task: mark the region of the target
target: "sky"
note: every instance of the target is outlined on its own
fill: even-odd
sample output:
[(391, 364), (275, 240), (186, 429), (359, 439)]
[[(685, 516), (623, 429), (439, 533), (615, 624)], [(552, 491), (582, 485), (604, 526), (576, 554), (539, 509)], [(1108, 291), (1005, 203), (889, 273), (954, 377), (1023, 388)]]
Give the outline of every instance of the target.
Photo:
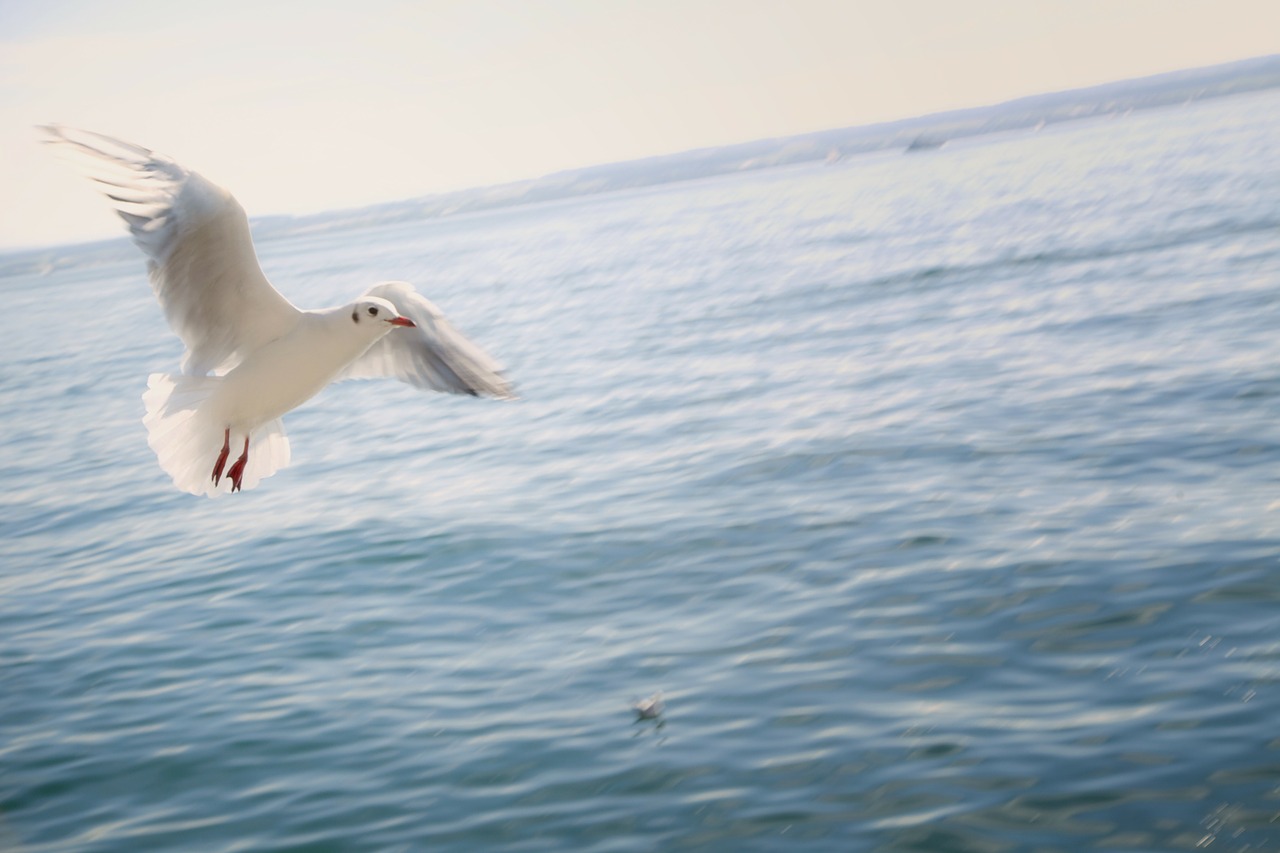
[(0, 208), (0, 250), (82, 241), (122, 234), (122, 226), (87, 182), (40, 148), (34, 125), (55, 122), (94, 130), (160, 150), (234, 192), (251, 215), (317, 212), (528, 178), (566, 169), (763, 138), (864, 124), (1280, 52), (1280, 4), (1272, 0), (790, 0), (555, 0), (507, 2), (492, 0), (251, 0), (0, 0), (0, 185), (8, 202)]

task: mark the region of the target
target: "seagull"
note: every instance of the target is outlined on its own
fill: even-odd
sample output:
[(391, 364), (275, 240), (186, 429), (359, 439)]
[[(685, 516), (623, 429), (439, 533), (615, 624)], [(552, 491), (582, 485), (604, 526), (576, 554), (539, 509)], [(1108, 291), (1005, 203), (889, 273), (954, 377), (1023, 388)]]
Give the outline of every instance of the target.
[(637, 712), (637, 720), (654, 719), (660, 716), (665, 709), (665, 704), (662, 692), (660, 691), (655, 693), (647, 699), (636, 701), (632, 703), (632, 708)]
[(345, 306), (312, 310), (300, 310), (272, 286), (259, 266), (244, 210), (230, 193), (166, 156), (137, 145), (92, 132), (54, 125), (41, 127), (42, 140), (96, 183), (122, 218), (145, 257), (151, 286), (169, 323), (186, 346), (179, 372), (151, 374), (143, 398), (148, 442), (163, 469), (183, 492), (210, 497), (250, 489), (288, 464), (291, 450), (280, 418), (340, 379), (392, 377), (426, 390), (510, 399), (516, 395), (498, 363), (458, 331), (435, 305), (405, 282), (383, 282)]

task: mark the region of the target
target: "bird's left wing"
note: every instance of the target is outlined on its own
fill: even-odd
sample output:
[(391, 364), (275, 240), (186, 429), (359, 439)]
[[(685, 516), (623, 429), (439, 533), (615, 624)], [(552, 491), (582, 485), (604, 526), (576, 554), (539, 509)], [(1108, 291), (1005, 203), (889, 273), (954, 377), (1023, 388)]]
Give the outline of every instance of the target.
[(513, 387), (496, 361), (458, 331), (436, 306), (405, 282), (390, 282), (375, 286), (365, 295), (383, 298), (392, 303), (400, 314), (412, 320), (417, 328), (402, 327), (393, 329), (350, 365), (339, 378), (344, 379), (394, 377), (420, 388), (444, 392), (512, 399), (515, 395)]
[(230, 193), (161, 154), (133, 144), (91, 132), (53, 125), (41, 128), (46, 143), (94, 181), (128, 225), (135, 242), (148, 258), (148, 269), (153, 289), (169, 322), (188, 348), (183, 371), (199, 375), (211, 370), (225, 372), (257, 348), (286, 333), (297, 321), (301, 313), (268, 282), (257, 261), (245, 212)]

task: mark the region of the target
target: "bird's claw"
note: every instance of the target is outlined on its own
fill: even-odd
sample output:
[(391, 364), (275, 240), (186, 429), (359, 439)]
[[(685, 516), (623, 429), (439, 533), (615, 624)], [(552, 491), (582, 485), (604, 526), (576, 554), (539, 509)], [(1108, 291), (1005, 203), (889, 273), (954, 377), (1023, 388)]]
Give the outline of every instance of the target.
[(242, 453), (227, 472), (227, 476), (231, 480), (232, 486), (231, 490), (233, 493), (241, 490), (242, 481), (248, 457), (249, 440), (246, 435), (244, 449)]
[(216, 461), (212, 471), (212, 481), (216, 488), (220, 481), (229, 453), (229, 428), (224, 430), (224, 444)]

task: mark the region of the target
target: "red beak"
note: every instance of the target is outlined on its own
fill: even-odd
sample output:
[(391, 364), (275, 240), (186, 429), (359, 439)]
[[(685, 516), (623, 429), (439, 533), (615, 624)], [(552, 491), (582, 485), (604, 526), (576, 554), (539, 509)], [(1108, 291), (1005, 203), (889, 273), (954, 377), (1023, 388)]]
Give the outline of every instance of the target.
[(411, 320), (405, 317), (401, 316), (388, 321), (391, 325), (410, 327), (416, 327), (416, 324)]

